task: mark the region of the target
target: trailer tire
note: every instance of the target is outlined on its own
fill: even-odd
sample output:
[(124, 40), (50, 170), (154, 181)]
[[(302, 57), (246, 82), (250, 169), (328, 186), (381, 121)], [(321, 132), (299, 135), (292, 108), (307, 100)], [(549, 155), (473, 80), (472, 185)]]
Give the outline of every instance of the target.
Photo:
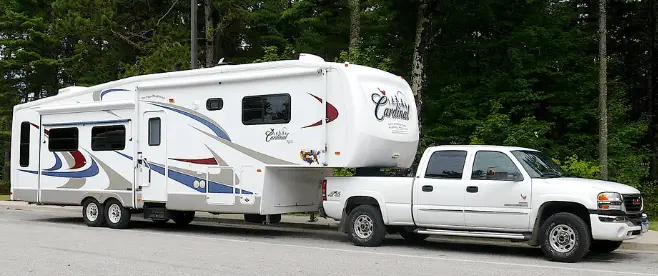
[(116, 229), (123, 229), (128, 228), (131, 221), (131, 211), (123, 206), (118, 200), (114, 199), (109, 199), (105, 205), (105, 219), (108, 227)]
[(571, 213), (562, 212), (550, 216), (543, 224), (541, 228), (540, 244), (543, 252), (548, 259), (552, 261), (563, 262), (576, 262), (586, 255), (590, 247), (591, 241), (591, 236), (589, 228), (587, 224), (583, 219), (576, 215)]
[(380, 210), (376, 207), (371, 205), (359, 205), (350, 212), (348, 223), (348, 234), (353, 243), (358, 246), (363, 246), (372, 247), (381, 245), (386, 236), (387, 230), (384, 224)]
[(188, 225), (194, 220), (195, 216), (195, 211), (170, 211), (172, 220), (179, 226), (184, 226)]
[(92, 198), (87, 198), (83, 203), (82, 213), (85, 223), (90, 227), (99, 227), (105, 225), (105, 210), (103, 205), (99, 203), (96, 199)]

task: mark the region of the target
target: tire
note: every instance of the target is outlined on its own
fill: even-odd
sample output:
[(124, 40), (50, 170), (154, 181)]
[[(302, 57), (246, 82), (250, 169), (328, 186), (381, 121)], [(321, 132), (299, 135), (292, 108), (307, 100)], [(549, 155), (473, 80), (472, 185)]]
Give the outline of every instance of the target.
[(596, 240), (598, 241), (593, 241), (591, 245), (589, 250), (592, 252), (599, 253), (610, 253), (616, 250), (621, 246), (622, 242), (623, 241), (614, 241), (600, 240)]
[(575, 214), (562, 212), (551, 216), (542, 224), (540, 235), (540, 246), (545, 256), (551, 261), (564, 262), (576, 262), (586, 255), (590, 247), (591, 241), (591, 236), (589, 228), (586, 222)]
[(386, 236), (387, 230), (383, 222), (381, 213), (379, 209), (371, 205), (359, 205), (350, 212), (348, 223), (348, 234), (353, 243), (358, 246), (363, 246), (372, 247), (381, 245)]
[(401, 232), (400, 230), (400, 235), (408, 242), (414, 244), (418, 244), (424, 242), (429, 236), (430, 235), (424, 234), (420, 234), (409, 231), (403, 230)]
[(99, 227), (105, 225), (105, 210), (103, 205), (99, 203), (95, 198), (91, 198), (84, 201), (82, 211), (83, 218), (86, 224), (90, 227)]
[(190, 224), (194, 219), (195, 215), (195, 211), (171, 211), (171, 217), (174, 222), (179, 226), (186, 226)]
[(127, 229), (131, 221), (131, 214), (130, 210), (122, 206), (122, 205), (117, 199), (111, 199), (106, 202), (105, 207), (105, 217), (106, 223), (110, 228), (117, 229)]

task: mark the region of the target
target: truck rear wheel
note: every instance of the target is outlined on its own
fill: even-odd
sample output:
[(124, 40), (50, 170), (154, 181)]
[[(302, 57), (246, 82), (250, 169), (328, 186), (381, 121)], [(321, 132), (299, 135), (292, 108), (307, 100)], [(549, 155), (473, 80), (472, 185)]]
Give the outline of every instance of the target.
[(543, 252), (549, 260), (563, 262), (577, 262), (588, 252), (591, 242), (590, 232), (587, 224), (583, 219), (574, 214), (562, 212), (551, 216), (546, 220), (541, 228), (540, 244)]
[(381, 213), (379, 209), (371, 205), (360, 205), (353, 209), (350, 214), (348, 222), (348, 234), (355, 245), (360, 246), (379, 246), (383, 241), (387, 232), (386, 228), (383, 222)]
[(622, 242), (623, 241), (615, 241), (599, 240), (595, 240), (597, 241), (593, 241), (589, 250), (592, 252), (599, 253), (608, 253), (612, 252), (616, 250), (621, 246)]
[(88, 198), (90, 199), (85, 200), (83, 204), (82, 212), (83, 214), (83, 218), (86, 224), (91, 227), (99, 227), (104, 225), (105, 221), (104, 206), (97, 201), (97, 200), (93, 198)]

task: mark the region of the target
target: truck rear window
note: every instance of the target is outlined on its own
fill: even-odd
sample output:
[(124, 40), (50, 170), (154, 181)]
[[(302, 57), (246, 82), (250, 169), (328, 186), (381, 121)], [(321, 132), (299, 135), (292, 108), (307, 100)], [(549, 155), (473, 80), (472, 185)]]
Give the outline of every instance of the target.
[(447, 150), (449, 151), (437, 151), (432, 154), (428, 163), (427, 169), (425, 173), (425, 178), (444, 179), (461, 179), (462, 177), (467, 152), (465, 151)]

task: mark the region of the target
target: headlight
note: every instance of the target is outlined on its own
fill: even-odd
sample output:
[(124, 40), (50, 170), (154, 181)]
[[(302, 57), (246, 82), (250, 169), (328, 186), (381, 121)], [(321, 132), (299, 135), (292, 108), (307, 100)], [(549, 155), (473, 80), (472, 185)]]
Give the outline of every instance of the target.
[(605, 192), (603, 193), (598, 194), (598, 209), (601, 210), (622, 210), (622, 198), (620, 194), (618, 193)]

